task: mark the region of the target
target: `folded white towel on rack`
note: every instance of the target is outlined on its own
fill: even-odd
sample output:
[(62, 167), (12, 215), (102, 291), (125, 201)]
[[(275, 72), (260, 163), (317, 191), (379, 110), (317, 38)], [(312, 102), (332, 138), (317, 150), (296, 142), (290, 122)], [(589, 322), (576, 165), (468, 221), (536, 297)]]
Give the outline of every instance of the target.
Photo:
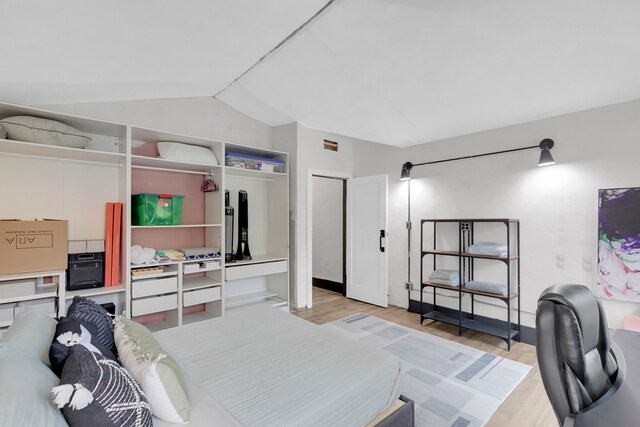
[(437, 284), (445, 285), (454, 287), (458, 287), (459, 285), (459, 281), (457, 278), (454, 280), (434, 279), (430, 278), (430, 282)]
[(486, 282), (473, 280), (465, 284), (465, 288), (472, 290), (507, 296), (507, 287), (501, 284), (490, 282)]
[(429, 278), (433, 280), (434, 279), (438, 279), (452, 281), (459, 281), (459, 271), (457, 270), (435, 270), (430, 274)]
[(492, 242), (478, 242), (473, 244), (468, 247), (467, 252), (472, 254), (494, 256), (500, 256), (502, 257), (507, 256), (508, 250), (508, 245), (504, 244)]

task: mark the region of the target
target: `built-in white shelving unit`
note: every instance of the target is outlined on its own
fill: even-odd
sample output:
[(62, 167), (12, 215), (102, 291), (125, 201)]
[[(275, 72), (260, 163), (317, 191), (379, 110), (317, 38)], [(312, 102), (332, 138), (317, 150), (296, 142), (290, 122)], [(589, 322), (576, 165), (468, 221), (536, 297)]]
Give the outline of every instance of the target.
[(0, 328), (9, 326), (19, 311), (28, 306), (44, 312), (53, 317), (61, 315), (62, 311), (60, 302), (64, 300), (64, 292), (66, 275), (65, 271), (43, 272), (0, 276)]
[[(225, 304), (228, 309), (262, 301), (274, 301), (278, 304), (289, 301), (289, 276), (288, 255), (289, 251), (288, 196), (289, 179), (288, 174), (288, 153), (233, 144), (225, 144), (225, 153), (231, 152), (279, 160), (285, 163), (284, 173), (246, 169), (224, 166), (225, 189), (229, 190), (231, 203), (237, 215), (238, 190), (247, 190), (249, 210), (249, 246), (251, 250), (252, 259), (225, 263)], [(233, 250), (237, 248), (237, 229), (234, 233)]]
[[(123, 224), (119, 281), (116, 286), (72, 291), (65, 291), (63, 274), (57, 283), (41, 294), (22, 297), (22, 301), (52, 298), (57, 302), (55, 315), (64, 315), (74, 295), (86, 296), (100, 302), (114, 302), (118, 313), (124, 313), (147, 324), (155, 330), (224, 315), (225, 309), (262, 301), (288, 307), (289, 295), (288, 250), (289, 233), (288, 220), (288, 157), (287, 153), (69, 115), (10, 104), (0, 104), (0, 118), (18, 115), (30, 115), (62, 122), (88, 134), (93, 140), (83, 149), (72, 148), (0, 139), (0, 180), (15, 183), (2, 198), (21, 201), (0, 207), (0, 218), (56, 218), (69, 220), (69, 240), (98, 240), (104, 238), (105, 203), (117, 201), (123, 204)], [(221, 256), (217, 263), (195, 267), (188, 266), (205, 260), (197, 260), (156, 264), (164, 267), (163, 273), (141, 276), (131, 276), (138, 266), (131, 266), (130, 247), (134, 244), (161, 249), (176, 249), (200, 247), (220, 248)], [(182, 221), (179, 225), (132, 226), (131, 221), (131, 196), (138, 193), (185, 194)], [(225, 263), (224, 190), (229, 190), (236, 214), (234, 234), (237, 234), (238, 190), (246, 190), (249, 196), (249, 237), (252, 259)], [(161, 140), (202, 146), (211, 149), (220, 164), (214, 165), (159, 159), (155, 146)], [(283, 173), (227, 167), (224, 163), (227, 151), (282, 160), (286, 165)], [(210, 175), (219, 187), (218, 191), (202, 193), (199, 187), (205, 177)], [(14, 300), (6, 301), (0, 297), (0, 304), (14, 304)]]
[(103, 295), (116, 294), (125, 292), (125, 286), (121, 284), (114, 286), (96, 288), (88, 289), (73, 291), (65, 291), (65, 300), (73, 299), (76, 295), (80, 296), (89, 297), (95, 297)]

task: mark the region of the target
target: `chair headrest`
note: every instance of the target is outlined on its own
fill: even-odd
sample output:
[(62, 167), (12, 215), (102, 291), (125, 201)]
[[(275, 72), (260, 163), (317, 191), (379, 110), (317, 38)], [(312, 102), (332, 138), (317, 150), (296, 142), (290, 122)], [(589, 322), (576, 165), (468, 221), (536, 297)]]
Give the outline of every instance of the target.
[(598, 304), (598, 300), (589, 288), (583, 285), (575, 284), (558, 284), (545, 289), (540, 296), (539, 301), (549, 301), (566, 307), (573, 312), (577, 319), (580, 326), (580, 330), (585, 353), (597, 346), (600, 328), (600, 318)]

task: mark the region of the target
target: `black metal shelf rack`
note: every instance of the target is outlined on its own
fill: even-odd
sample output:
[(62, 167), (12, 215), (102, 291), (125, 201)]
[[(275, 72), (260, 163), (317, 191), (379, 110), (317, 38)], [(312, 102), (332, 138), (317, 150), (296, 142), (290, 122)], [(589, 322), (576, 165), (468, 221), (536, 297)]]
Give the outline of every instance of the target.
[[(421, 219), (420, 320), (421, 325), (425, 319), (437, 321), (458, 326), (458, 335), (462, 334), (463, 328), (502, 338), (511, 350), (511, 340), (520, 340), (521, 334), (520, 297), (520, 223), (518, 219), (500, 218), (493, 218), (481, 219)], [(469, 289), (464, 286), (467, 282), (474, 279), (475, 259), (494, 260), (504, 263), (506, 267), (506, 279), (507, 295), (496, 294)], [(503, 257), (473, 254), (466, 251), (470, 245), (474, 243), (474, 231), (477, 223), (503, 223), (506, 227), (507, 255)], [(460, 282), (459, 286), (450, 286), (431, 282), (425, 279), (423, 257), (433, 255), (433, 269), (436, 269), (438, 256), (457, 257)], [(475, 317), (475, 296), (494, 298), (504, 302), (507, 309), (507, 315), (506, 326)], [(437, 235), (439, 223), (458, 223), (458, 250), (437, 250)], [(438, 309), (437, 300), (437, 289), (444, 289), (458, 293), (458, 309), (456, 314), (447, 313)], [(433, 249), (424, 250), (424, 231), (425, 223), (433, 223)], [(424, 294), (425, 288), (433, 288), (433, 310), (427, 313), (424, 312)], [(464, 295), (470, 295), (471, 301), (471, 312), (462, 311), (462, 303)], [(516, 308), (517, 322), (512, 322), (512, 311)], [(514, 308), (514, 299), (516, 304)]]

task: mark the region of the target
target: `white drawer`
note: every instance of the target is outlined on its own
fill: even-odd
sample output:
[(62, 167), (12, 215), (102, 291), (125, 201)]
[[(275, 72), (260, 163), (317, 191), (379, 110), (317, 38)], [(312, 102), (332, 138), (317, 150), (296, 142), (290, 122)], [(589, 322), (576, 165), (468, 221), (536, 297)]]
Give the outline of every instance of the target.
[(51, 316), (55, 316), (56, 312), (55, 307), (56, 307), (54, 299), (42, 299), (40, 300), (35, 300), (23, 301), (19, 303), (15, 309), (15, 313), (16, 315), (21, 311), (28, 308), (32, 310), (41, 312)]
[(218, 270), (221, 268), (219, 260), (211, 260), (207, 261), (204, 261), (192, 263), (183, 264), (183, 272), (186, 274), (211, 271)]
[(0, 305), (0, 324), (11, 322), (14, 320), (14, 310), (17, 304), (13, 303), (9, 303), (11, 304), (4, 304)]
[(137, 316), (170, 310), (177, 309), (177, 294), (170, 294), (161, 296), (132, 300), (131, 305), (131, 312), (132, 316)]
[(175, 292), (177, 292), (178, 279), (176, 276), (170, 277), (154, 279), (132, 281), (131, 285), (132, 287), (132, 298), (137, 298), (165, 294)]
[(221, 290), (220, 286), (216, 286), (216, 287), (200, 289), (191, 291), (183, 292), (183, 306), (185, 307), (208, 302), (216, 301), (221, 299)]
[(273, 262), (269, 262), (237, 266), (227, 266), (225, 270), (226, 276), (226, 280), (234, 280), (267, 275), (285, 272), (287, 271), (287, 261), (277, 261)]

